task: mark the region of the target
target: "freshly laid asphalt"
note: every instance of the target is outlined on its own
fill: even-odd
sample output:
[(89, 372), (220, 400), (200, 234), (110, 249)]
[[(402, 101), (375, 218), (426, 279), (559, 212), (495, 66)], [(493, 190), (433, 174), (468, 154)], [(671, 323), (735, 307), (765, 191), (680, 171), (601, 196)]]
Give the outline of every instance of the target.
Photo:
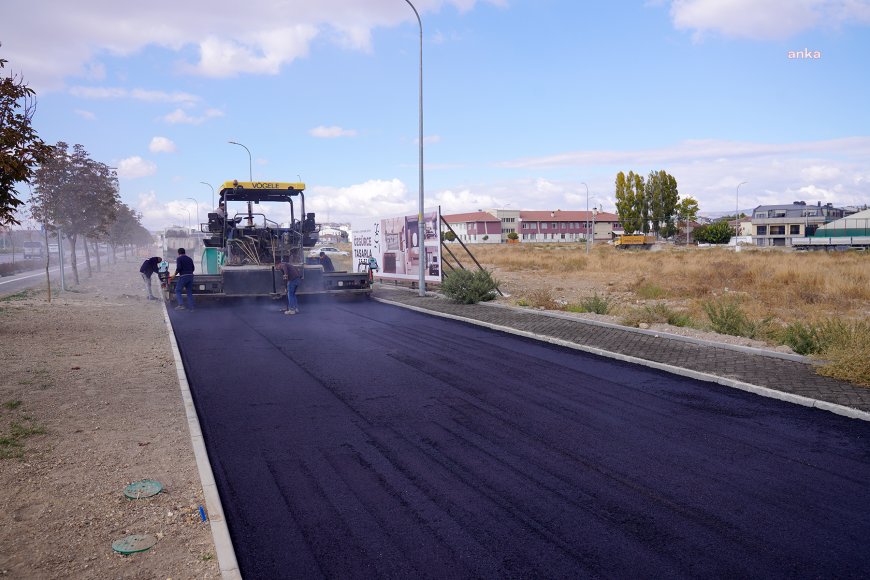
[[(198, 311), (170, 313), (242, 574), (246, 578), (310, 578), (717, 577), (863, 577), (870, 568), (870, 485), (870, 423), (571, 349), (373, 301), (306, 301), (298, 316), (283, 316), (274, 301), (200, 305)], [(599, 348), (615, 349), (728, 374), (743, 383), (756, 376), (774, 385), (794, 379), (793, 392), (826, 389), (805, 363), (701, 345), (638, 333), (609, 336), (614, 329), (484, 304), (466, 307), (400, 290), (377, 289), (378, 296), (418, 308), (471, 319)], [(868, 402), (834, 380), (839, 393), (824, 395), (857, 410)], [(755, 361), (718, 362), (738, 355)]]

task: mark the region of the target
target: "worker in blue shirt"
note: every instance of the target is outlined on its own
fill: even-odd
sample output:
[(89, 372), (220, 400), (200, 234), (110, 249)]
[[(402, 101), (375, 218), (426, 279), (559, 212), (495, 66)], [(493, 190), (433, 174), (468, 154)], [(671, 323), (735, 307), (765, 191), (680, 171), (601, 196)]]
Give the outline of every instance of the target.
[[(178, 248), (178, 253), (175, 276), (177, 277), (176, 286), (176, 296), (178, 304), (175, 308), (177, 310), (194, 309), (194, 305), (192, 293), (194, 267), (194, 262), (186, 253), (184, 248)], [(182, 296), (182, 291), (186, 288), (187, 292), (188, 305), (186, 308)]]

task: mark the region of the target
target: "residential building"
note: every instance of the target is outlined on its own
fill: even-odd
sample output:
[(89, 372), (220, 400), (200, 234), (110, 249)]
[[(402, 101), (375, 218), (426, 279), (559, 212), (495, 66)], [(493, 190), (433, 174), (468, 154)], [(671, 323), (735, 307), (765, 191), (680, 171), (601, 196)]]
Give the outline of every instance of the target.
[(561, 210), (547, 211), (491, 209), (492, 210), (442, 216), (453, 229), (460, 240), (466, 243), (500, 243), (506, 241), (510, 233), (517, 233), (520, 242), (580, 242), (592, 237), (592, 225), (594, 222), (594, 241), (610, 241), (614, 229), (620, 229), (618, 215), (607, 212), (594, 212), (580, 211), (565, 211)]
[(502, 233), (503, 224), (500, 219), (488, 212), (478, 211), (476, 212), (447, 215), (442, 215), (443, 220), (447, 222), (461, 241), (465, 243), (499, 243), (503, 240)]
[(487, 209), (486, 212), (496, 217), (501, 223), (501, 236), (503, 240), (509, 239), (506, 237), (511, 233), (518, 233), (518, 227), (520, 219), (520, 210), (508, 209)]
[(844, 217), (844, 210), (834, 207), (829, 203), (823, 206), (820, 202), (815, 206), (800, 201), (785, 205), (771, 205), (759, 206), (753, 210), (752, 221), (752, 234), (757, 246), (791, 246), (793, 238), (800, 238), (813, 235), (817, 228), (829, 222)]
[[(561, 242), (584, 241), (588, 238), (604, 241), (610, 240), (613, 229), (619, 229), (619, 216), (608, 212), (594, 212), (580, 211), (520, 211), (519, 237), (521, 242)], [(592, 226), (594, 222), (594, 233)]]

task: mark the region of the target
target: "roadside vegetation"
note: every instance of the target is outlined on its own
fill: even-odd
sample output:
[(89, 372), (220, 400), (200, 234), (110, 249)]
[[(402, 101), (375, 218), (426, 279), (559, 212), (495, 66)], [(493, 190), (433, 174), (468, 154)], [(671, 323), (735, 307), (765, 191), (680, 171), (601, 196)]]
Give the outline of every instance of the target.
[(818, 368), (820, 373), (870, 387), (870, 255), (866, 252), (794, 252), (745, 248), (740, 252), (721, 248), (667, 247), (657, 251), (619, 251), (606, 244), (596, 245), (589, 254), (576, 244), (506, 244), (474, 246), (473, 252), (482, 265), (504, 279), (500, 287), (512, 295), (510, 299), (519, 306), (574, 312), (590, 312), (617, 316), (623, 324), (644, 327), (658, 322), (762, 340), (772, 345), (787, 345), (795, 351), (827, 361)]
[(32, 436), (45, 434), (47, 430), (23, 411), (22, 401), (17, 399), (11, 399), (3, 402), (0, 406), (0, 460), (9, 459), (22, 459), (25, 454), (25, 441)]

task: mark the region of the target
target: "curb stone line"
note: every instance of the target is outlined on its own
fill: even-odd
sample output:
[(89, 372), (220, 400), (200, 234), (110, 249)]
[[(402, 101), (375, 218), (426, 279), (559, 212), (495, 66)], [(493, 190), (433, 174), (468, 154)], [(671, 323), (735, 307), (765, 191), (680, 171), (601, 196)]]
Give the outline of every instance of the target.
[(435, 311), (382, 298), (372, 297), (376, 301), (431, 315), (460, 321), (500, 331), (582, 351), (667, 372), (681, 376), (718, 384), (742, 390), (766, 397), (827, 411), (850, 418), (870, 421), (870, 413), (842, 405), (814, 399), (806, 397), (707, 373), (683, 368), (667, 364), (584, 345), (561, 339), (451, 314)]
[(164, 301), (163, 306), (164, 321), (167, 327), (177, 373), (181, 394), (185, 409), (193, 449), (201, 482), (220, 571), (224, 580), (241, 580), (241, 575), (226, 521), (201, 429), (172, 325)]

